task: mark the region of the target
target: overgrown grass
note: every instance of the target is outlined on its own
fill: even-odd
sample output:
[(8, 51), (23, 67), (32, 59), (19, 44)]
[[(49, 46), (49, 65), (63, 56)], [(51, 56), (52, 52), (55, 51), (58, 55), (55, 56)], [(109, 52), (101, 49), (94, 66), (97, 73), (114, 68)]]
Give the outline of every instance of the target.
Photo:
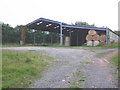
[[(115, 54), (110, 61), (110, 63), (111, 63), (119, 70), (117, 71), (120, 72), (120, 52), (116, 54)], [(119, 81), (120, 79), (120, 74), (118, 73), (118, 77), (117, 75)]]
[(115, 65), (115, 66), (119, 68), (120, 71), (120, 53), (118, 53), (114, 55), (110, 61), (111, 63)]
[(2, 53), (2, 81), (3, 79), (2, 86), (4, 88), (8, 88), (6, 87), (13, 88), (22, 88), (26, 87), (30, 84), (31, 84), (34, 79), (42, 77), (41, 76), (41, 72), (46, 69), (48, 68), (49, 63), (46, 61), (52, 58), (50, 57), (45, 55), (41, 53), (40, 55), (40, 53), (38, 54), (34, 51), (17, 51), (3, 50)]

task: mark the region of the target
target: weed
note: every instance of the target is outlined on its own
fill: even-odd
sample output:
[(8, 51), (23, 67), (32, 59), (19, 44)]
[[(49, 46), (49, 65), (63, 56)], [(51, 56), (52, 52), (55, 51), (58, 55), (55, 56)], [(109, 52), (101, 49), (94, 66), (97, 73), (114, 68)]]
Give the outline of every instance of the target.
[[(31, 61), (30, 57), (29, 59), (28, 57), (25, 61), (26, 63), (30, 63)], [(35, 58), (35, 57), (34, 56), (34, 58)]]
[(79, 86), (75, 85), (71, 85), (68, 87), (73, 88), (81, 88)]

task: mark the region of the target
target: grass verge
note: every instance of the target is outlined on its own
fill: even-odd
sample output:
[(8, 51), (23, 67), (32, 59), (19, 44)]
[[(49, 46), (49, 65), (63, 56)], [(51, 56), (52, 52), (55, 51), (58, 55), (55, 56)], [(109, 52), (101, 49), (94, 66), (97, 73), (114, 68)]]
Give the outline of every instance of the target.
[[(115, 54), (110, 61), (111, 63), (117, 67), (120, 68), (120, 52), (116, 54)], [(119, 70), (120, 70), (120, 69), (119, 69)]]
[(0, 47), (20, 47), (33, 46), (38, 46), (51, 47), (61, 47), (72, 48), (81, 49), (79, 48), (88, 49), (103, 49), (116, 48), (120, 47), (120, 43), (115, 43), (107, 45), (96, 46), (92, 47), (94, 46), (85, 46), (87, 45), (79, 46), (62, 46), (58, 44), (52, 44), (54, 45), (48, 44), (27, 44), (23, 45), (15, 44), (11, 44), (1, 45)]
[(27, 44), (23, 45), (17, 44), (3, 44), (5, 45), (0, 45), (0, 47), (24, 47), (31, 46), (35, 46), (32, 44)]
[(118, 76), (118, 81), (120, 81), (120, 72), (119, 74), (120, 70), (120, 52), (116, 54), (111, 58), (110, 63), (111, 63), (118, 69), (118, 73), (117, 76), (118, 74), (117, 78)]
[(47, 61), (48, 59), (52, 59), (50, 57), (45, 55), (41, 53), (38, 54), (34, 51), (17, 51), (3, 50), (2, 53), (2, 88), (8, 88), (6, 87), (13, 88), (24, 88), (29, 86), (27, 85), (30, 85), (34, 79), (42, 77), (41, 76), (41, 72), (46, 69), (48, 68), (49, 63)]
[(74, 46), (71, 48), (77, 48), (90, 49), (105, 49), (116, 48), (120, 48), (120, 43), (112, 43), (114, 44), (105, 45), (93, 46), (95, 47), (91, 46), (85, 46), (87, 45), (79, 46)]
[(97, 53), (96, 56), (98, 58), (100, 58), (112, 52), (104, 52), (102, 53)]

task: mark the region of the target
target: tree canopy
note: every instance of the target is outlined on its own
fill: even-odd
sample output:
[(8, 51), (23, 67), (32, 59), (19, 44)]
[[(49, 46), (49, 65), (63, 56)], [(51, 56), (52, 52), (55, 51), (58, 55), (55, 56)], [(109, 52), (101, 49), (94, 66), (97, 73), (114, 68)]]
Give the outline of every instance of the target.
[(95, 27), (95, 24), (93, 24), (91, 25), (86, 22), (78, 21), (77, 21), (73, 24), (72, 25), (80, 26), (89, 27)]

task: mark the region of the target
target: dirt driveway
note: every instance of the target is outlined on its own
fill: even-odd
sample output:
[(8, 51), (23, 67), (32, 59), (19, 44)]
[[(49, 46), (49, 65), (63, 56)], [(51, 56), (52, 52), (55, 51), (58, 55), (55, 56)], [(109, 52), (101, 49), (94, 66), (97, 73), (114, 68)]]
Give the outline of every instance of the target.
[[(71, 86), (77, 86), (81, 88), (117, 88), (117, 82), (118, 84), (117, 77), (117, 69), (110, 64), (109, 60), (110, 56), (116, 53), (117, 53), (118, 49), (113, 49), (95, 50), (77, 49), (65, 48), (59, 47), (61, 48), (45, 47), (5, 47), (1, 49), (18, 50), (35, 50), (37, 54), (43, 52), (48, 55), (54, 57), (54, 60), (49, 61), (54, 64), (46, 71), (43, 72), (42, 78), (36, 80), (28, 87), (35, 88), (68, 88)], [(100, 58), (97, 58), (96, 55), (98, 53), (102, 53), (105, 52), (112, 52), (110, 53), (104, 57)]]

